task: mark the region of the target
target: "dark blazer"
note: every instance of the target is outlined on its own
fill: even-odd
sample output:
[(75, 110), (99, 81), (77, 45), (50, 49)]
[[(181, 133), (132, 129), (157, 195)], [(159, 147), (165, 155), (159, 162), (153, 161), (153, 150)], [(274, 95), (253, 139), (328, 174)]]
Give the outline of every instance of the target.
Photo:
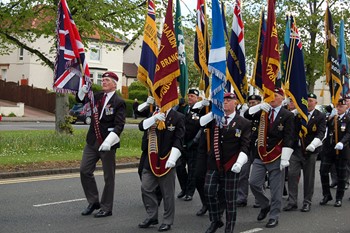
[[(350, 149), (349, 145), (350, 135), (350, 116), (346, 114), (345, 114), (341, 120), (337, 119), (338, 142), (342, 142), (344, 146), (342, 150), (339, 150), (339, 158), (345, 158), (350, 159)], [(324, 142), (324, 149), (326, 153), (324, 153), (324, 156), (334, 156), (335, 151), (334, 148), (336, 144), (335, 141), (335, 134), (334, 125), (335, 117), (332, 118), (327, 121), (328, 132), (327, 130), (327, 136)]]
[[(162, 158), (166, 156), (170, 152), (172, 147), (176, 147), (181, 151), (183, 150), (183, 146), (185, 133), (185, 118), (183, 114), (172, 109), (171, 109), (167, 115), (165, 121), (166, 129), (162, 130), (156, 129), (158, 148), (158, 155)], [(139, 124), (139, 128), (142, 132), (146, 130), (143, 128), (143, 120)], [(145, 168), (149, 168), (149, 163), (145, 163)], [(148, 157), (147, 160), (148, 162)]]
[[(101, 135), (103, 140), (107, 137), (110, 132), (114, 132), (120, 137), (121, 134), (124, 128), (125, 123), (126, 111), (126, 105), (124, 100), (115, 93), (114, 94), (107, 103), (102, 116), (99, 123)], [(86, 142), (90, 145), (94, 145), (96, 141), (96, 137), (94, 125), (94, 120), (92, 120), (89, 129), (86, 139)], [(95, 103), (98, 104), (101, 100), (105, 92), (99, 92), (94, 95)], [(121, 143), (118, 143), (112, 147), (112, 149), (119, 148)]]
[[(236, 112), (236, 114), (227, 127), (220, 129), (219, 138), (220, 161), (222, 166), (229, 162), (231, 159), (230, 167), (236, 161), (240, 152), (244, 152), (248, 157), (249, 153), (250, 140), (251, 128), (251, 123), (246, 119), (242, 117)], [(217, 168), (214, 150), (214, 131), (216, 122), (212, 120), (211, 125), (211, 149), (208, 156), (208, 165), (209, 169), (215, 170), (219, 168)]]
[[(326, 118), (325, 114), (316, 109), (315, 109), (307, 124), (307, 134), (305, 138), (303, 139), (305, 148), (302, 148), (305, 150), (308, 145), (312, 142), (314, 138), (318, 138), (322, 141), (325, 135), (326, 129)], [(301, 128), (300, 117), (296, 116), (298, 126), (296, 126), (297, 130), (296, 131), (297, 136), (299, 139), (299, 132)], [(321, 146), (317, 148), (316, 148), (315, 152), (312, 153), (316, 153), (320, 151), (322, 147)]]
[[(295, 140), (295, 129), (294, 114), (282, 107), (281, 108), (276, 117), (272, 125), (267, 121), (267, 138), (266, 142), (267, 146), (266, 151), (270, 151), (282, 140), (281, 147), (286, 147), (293, 148)], [(254, 114), (250, 115), (248, 113), (247, 119), (254, 120), (258, 120), (260, 123), (260, 117), (262, 113), (262, 109), (260, 111)], [(257, 158), (261, 159), (260, 157), (257, 153)]]

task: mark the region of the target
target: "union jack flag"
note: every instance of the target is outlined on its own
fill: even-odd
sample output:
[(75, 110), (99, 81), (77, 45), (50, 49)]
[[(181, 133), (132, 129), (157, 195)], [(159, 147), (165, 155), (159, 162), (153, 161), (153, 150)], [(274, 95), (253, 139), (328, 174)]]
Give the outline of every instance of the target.
[(87, 84), (90, 90), (91, 85), (90, 74), (88, 66), (85, 59), (84, 47), (77, 28), (69, 10), (66, 0), (60, 0), (58, 7), (57, 34), (57, 55), (55, 64), (54, 81), (53, 89), (57, 92), (65, 93), (69, 92), (73, 93), (77, 92), (82, 85)]

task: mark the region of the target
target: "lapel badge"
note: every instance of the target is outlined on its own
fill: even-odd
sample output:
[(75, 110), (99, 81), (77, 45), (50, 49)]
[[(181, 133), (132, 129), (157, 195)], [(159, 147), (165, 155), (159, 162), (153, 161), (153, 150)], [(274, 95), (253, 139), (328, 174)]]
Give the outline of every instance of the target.
[(317, 131), (317, 127), (315, 123), (312, 128), (312, 131), (315, 132)]
[(174, 131), (175, 130), (175, 126), (172, 125), (172, 124), (166, 128), (170, 131)]
[(115, 108), (111, 107), (111, 105), (108, 105), (105, 107), (105, 111), (106, 115), (111, 115), (114, 113), (114, 109)]
[(258, 129), (256, 127), (252, 127), (252, 131), (256, 131)]
[(240, 129), (236, 129), (235, 136), (237, 137), (241, 137), (241, 130)]
[(341, 123), (341, 128), (340, 126), (341, 132), (345, 132), (346, 128), (346, 123)]
[(279, 131), (283, 131), (284, 127), (280, 122), (280, 125), (278, 125), (278, 129)]

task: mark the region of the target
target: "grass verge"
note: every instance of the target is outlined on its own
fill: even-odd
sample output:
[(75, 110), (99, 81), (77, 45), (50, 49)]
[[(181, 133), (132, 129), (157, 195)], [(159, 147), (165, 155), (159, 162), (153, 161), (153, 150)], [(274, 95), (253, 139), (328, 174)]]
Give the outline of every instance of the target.
[[(57, 134), (54, 130), (41, 130), (19, 131), (2, 131), (0, 137), (0, 166), (21, 166), (39, 164), (45, 164), (57, 162), (62, 164), (67, 163), (76, 163), (73, 161), (80, 161), (82, 156), (82, 151), (85, 145), (85, 141), (87, 129), (74, 130), (74, 135)], [(117, 160), (137, 160), (141, 154), (141, 143), (142, 133), (137, 129), (124, 129), (124, 130), (121, 136), (121, 147), (117, 151)]]

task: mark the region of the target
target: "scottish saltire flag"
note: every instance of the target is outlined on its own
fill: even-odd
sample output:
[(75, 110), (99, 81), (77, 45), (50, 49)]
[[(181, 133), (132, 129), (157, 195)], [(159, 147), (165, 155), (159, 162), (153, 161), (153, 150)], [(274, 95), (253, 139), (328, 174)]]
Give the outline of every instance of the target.
[(185, 43), (184, 36), (182, 28), (181, 19), (181, 13), (180, 0), (176, 0), (176, 6), (175, 27), (175, 36), (176, 34), (178, 52), (180, 69), (180, 75), (178, 79), (180, 89), (180, 93), (183, 98), (185, 98), (187, 92), (188, 86), (188, 69), (186, 60)]
[(279, 50), (277, 29), (276, 25), (275, 6), (275, 0), (268, 0), (268, 12), (267, 23), (266, 36), (264, 41), (262, 57), (262, 85), (264, 97), (264, 101), (267, 102), (274, 100), (274, 94), (275, 84), (277, 77), (279, 73), (280, 65), (280, 61)]
[(256, 53), (255, 62), (253, 70), (253, 74), (251, 80), (251, 85), (256, 88), (262, 93), (262, 53), (266, 32), (266, 25), (264, 9), (262, 9), (261, 13), (259, 31), (258, 39), (258, 43)]
[(331, 101), (335, 107), (341, 95), (342, 89), (342, 85), (340, 77), (339, 65), (338, 61), (336, 45), (336, 38), (334, 32), (332, 17), (327, 2), (327, 8), (325, 14), (325, 26), (326, 42), (325, 63), (326, 81), (329, 86), (329, 88), (331, 95)]
[(242, 18), (241, 9), (241, 5), (240, 0), (236, 0), (236, 4), (234, 9), (233, 20), (231, 31), (230, 43), (229, 47), (229, 51), (227, 55), (227, 68), (226, 73), (227, 79), (232, 85), (237, 98), (241, 104), (245, 103), (248, 93), (248, 86), (246, 74), (245, 55), (244, 30), (244, 24)]
[[(221, 12), (224, 29), (225, 41), (225, 42), (229, 43), (229, 36), (227, 28), (226, 17), (226, 9), (225, 4), (222, 0), (221, 2)], [(230, 92), (231, 92), (231, 83), (226, 81), (225, 91)]]
[(210, 84), (209, 79), (208, 62), (209, 50), (209, 46), (208, 29), (206, 17), (206, 11), (205, 0), (197, 0), (197, 4), (196, 33), (194, 45), (194, 58), (195, 66), (198, 70), (200, 74), (200, 80), (199, 89), (204, 91), (206, 99), (209, 97), (209, 88)]
[(281, 84), (277, 84), (276, 82), (276, 86), (283, 86), (285, 81), (285, 77), (286, 73), (285, 74), (286, 68), (286, 64), (288, 57), (290, 46), (289, 48), (291, 29), (291, 17), (288, 15), (287, 14), (286, 21), (286, 27), (284, 37), (284, 43), (282, 55), (281, 62)]
[(295, 22), (291, 15), (288, 21), (290, 22), (289, 33), (290, 37), (288, 42), (289, 48), (288, 56), (286, 61), (285, 78), (285, 87), (284, 85), (286, 95), (291, 98), (300, 116), (301, 124), (301, 132), (299, 132), (299, 136), (306, 136), (307, 132), (308, 110), (307, 108), (308, 104), (308, 98), (306, 80), (303, 51), (302, 50), (302, 44), (300, 36)]
[[(157, 104), (160, 108), (160, 112), (165, 112), (169, 109), (178, 104), (177, 79), (180, 75), (179, 62), (178, 58), (176, 38), (174, 30), (173, 17), (172, 13), (173, 11), (173, 1), (169, 0), (168, 2), (161, 40), (160, 49), (157, 61), (153, 87), (154, 91), (153, 96)], [(164, 129), (165, 125), (163, 121), (158, 125), (158, 129)]]
[(209, 65), (208, 67), (209, 71), (212, 75), (212, 84), (211, 89), (212, 103), (212, 112), (218, 126), (222, 127), (222, 118), (224, 115), (223, 102), (224, 98), (224, 88), (226, 84), (226, 50), (224, 34), (224, 28), (218, 0), (212, 0), (212, 25), (213, 31), (212, 42), (209, 54)]
[(155, 20), (155, 4), (153, 0), (148, 0), (148, 11), (146, 17), (142, 47), (140, 62), (138, 69), (137, 77), (139, 81), (143, 83), (149, 90), (152, 93), (153, 84), (154, 78), (157, 59), (158, 53), (158, 47), (157, 28)]
[(84, 47), (77, 28), (72, 17), (67, 4), (65, 0), (60, 0), (58, 7), (57, 34), (57, 55), (55, 63), (54, 81), (53, 88), (56, 92), (65, 93), (76, 93), (82, 85), (86, 84), (91, 87), (90, 73), (85, 57)]
[(340, 22), (339, 42), (338, 53), (338, 59), (340, 71), (340, 74), (343, 81), (343, 88), (342, 93), (343, 97), (348, 96), (349, 96), (350, 92), (349, 87), (349, 66), (347, 57), (346, 52), (345, 36), (344, 27), (344, 21), (343, 18)]

